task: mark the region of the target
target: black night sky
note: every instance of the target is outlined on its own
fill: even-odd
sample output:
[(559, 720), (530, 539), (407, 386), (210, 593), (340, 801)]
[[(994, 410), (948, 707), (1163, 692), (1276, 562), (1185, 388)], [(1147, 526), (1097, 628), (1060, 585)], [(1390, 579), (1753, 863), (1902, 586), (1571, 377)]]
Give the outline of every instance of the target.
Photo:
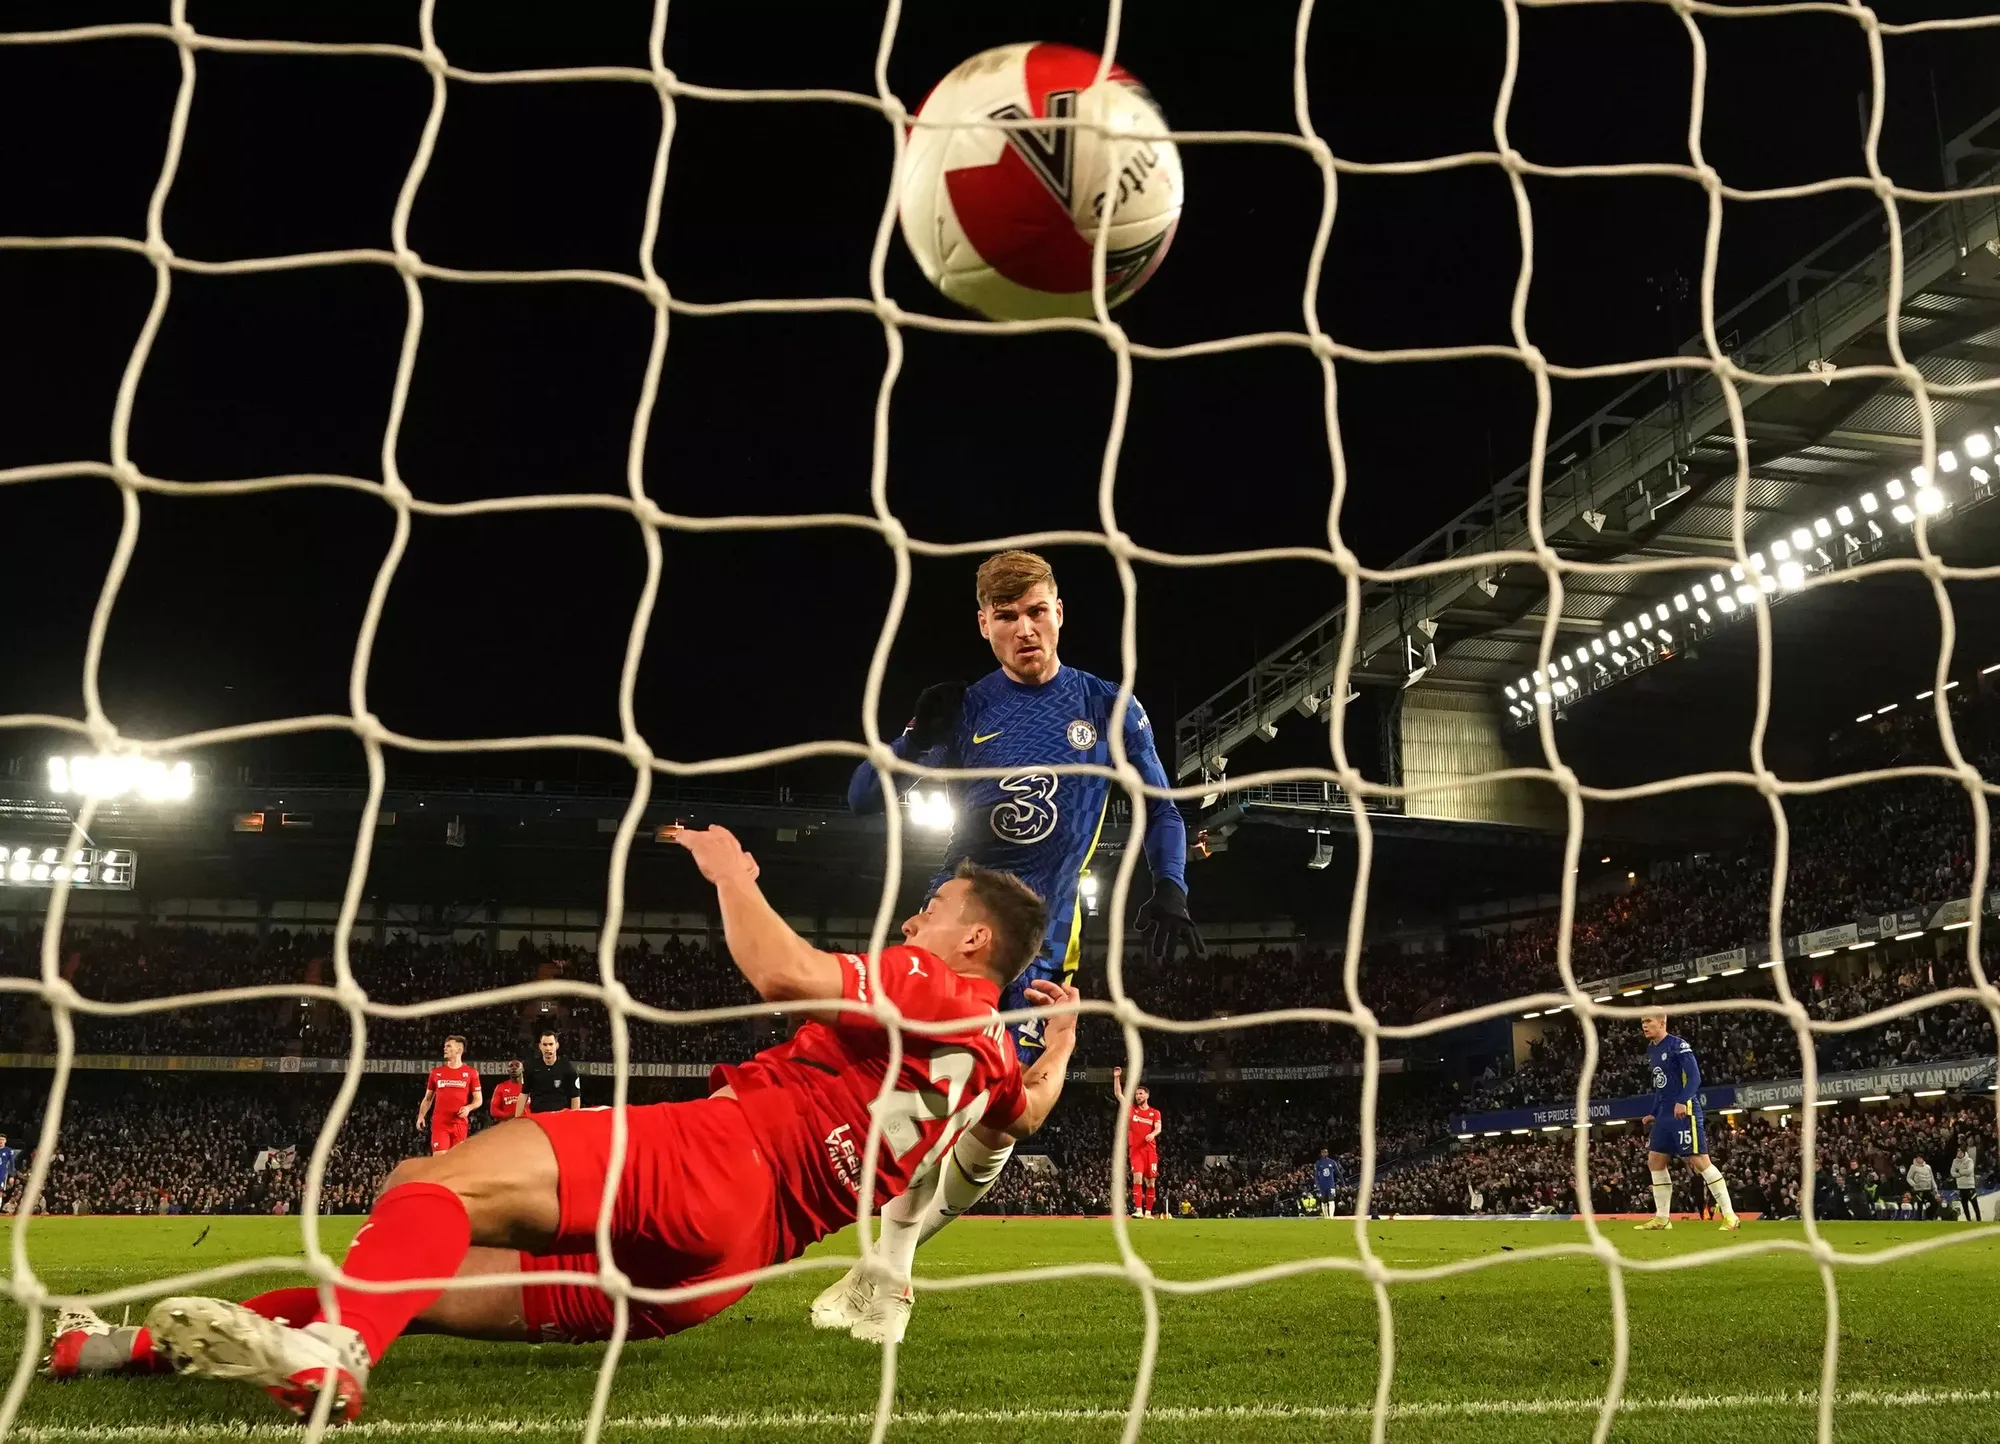
[[(346, 707), (347, 672), (365, 597), (391, 533), (390, 510), (365, 495), (316, 490), (237, 498), (151, 497), (103, 657), (103, 702), (121, 729), (140, 737)], [(616, 674), (643, 570), (636, 525), (618, 512), (416, 520), (376, 648), (369, 703), (396, 730), (438, 738), (616, 731)], [(174, 275), (172, 303), (136, 397), (130, 449), (147, 474), (191, 482), (318, 470), (376, 479), (405, 304), (393, 270), (359, 264), (265, 276)], [(860, 732), (860, 692), (893, 577), (888, 548), (866, 531), (670, 535), (637, 698), (640, 725), (661, 755), (689, 760)], [(424, 284), (426, 320), (397, 462), (415, 493), (441, 502), (539, 492), (618, 493), (652, 318), (643, 298), (600, 284)], [(390, 215), (431, 99), (428, 75), (408, 60), (203, 54), (165, 233), (178, 254), (206, 261), (388, 243)], [(885, 342), (868, 316), (675, 318), (644, 465), (647, 490), (665, 508), (695, 514), (867, 511), (871, 423)], [(1092, 527), (1114, 372), (1107, 349), (1088, 336), (961, 337), (910, 331), (892, 416), (888, 497), (913, 535), (959, 541), (1046, 527)], [(855, 106), (680, 102), (656, 264), (680, 298), (859, 295), (888, 179), (890, 137), (880, 116)], [(633, 272), (660, 111), (648, 87), (614, 84), (453, 86), (410, 236), (426, 260), (463, 268), (587, 266)], [(1138, 365), (1116, 509), (1136, 540), (1172, 552), (1323, 543), (1331, 483), (1316, 364), (1295, 348)], [(179, 73), (171, 44), (138, 38), (0, 49), (0, 235), (141, 235)], [(1318, 307), (1333, 336), (1369, 348), (1504, 342), (1520, 246), (1505, 176), (1488, 166), (1417, 177), (1345, 177)], [(1529, 332), (1553, 360), (1587, 364), (1668, 352), (1693, 331), (1705, 198), (1686, 181), (1530, 180), (1537, 243)], [(1365, 561), (1385, 564), (1525, 459), (1534, 404), (1526, 371), (1505, 362), (1340, 367), (1340, 426), (1353, 481), (1341, 529)], [(1502, 7), (1474, 0), (1321, 5), (1307, 50), (1313, 120), (1339, 155), (1378, 161), (1488, 148), (1505, 35)], [(113, 395), (154, 286), (143, 257), (100, 251), (0, 250), (0, 467), (107, 457)], [(1302, 278), (1321, 199), (1317, 170), (1294, 149), (1187, 146), (1188, 207), (1171, 255), (1149, 288), (1117, 314), (1135, 339), (1159, 345), (1301, 324)], [(1511, 141), (1539, 162), (1684, 161), (1692, 58), (1681, 21), (1662, 4), (1524, 10)], [(1858, 24), (1829, 15), (1701, 20), (1710, 63), (1704, 149), (1730, 183), (1762, 188), (1860, 172), (1867, 50)], [(84, 636), (120, 521), (117, 491), (99, 478), (0, 486), (12, 619), (0, 643), (0, 711), (81, 714)], [(1183, 711), (1337, 599), (1330, 568), (1269, 564), (1220, 572), (1141, 567), (1139, 692), (1159, 716)], [(1180, 128), (1292, 130), (1293, 5), (1128, 5), (1119, 53)], [(882, 7), (675, 0), (666, 61), (686, 82), (871, 89)], [(1908, 185), (1940, 185), (1939, 140), (1992, 108), (1999, 34), (1888, 38), (1884, 166)], [(454, 64), (481, 69), (645, 62), (646, 4), (533, 7), (444, 0), (436, 35)], [(1033, 37), (1099, 47), (1104, 10), (1068, 0), (906, 3), (888, 76), (911, 106), (955, 62), (987, 46)], [(920, 561), (885, 692), (884, 726), (898, 726), (921, 684), (989, 666), (972, 625), (969, 560)], [(1726, 306), (1875, 202), (1855, 193), (1727, 206), (1718, 295)], [(418, 43), (415, 4), (277, 7), (195, 0), (189, 19), (213, 35)], [(1115, 675), (1119, 596), (1105, 555), (1088, 547), (1055, 554), (1070, 604), (1068, 661)], [(564, 755), (392, 759), (399, 770), (619, 777), (616, 759)], [(243, 745), (230, 761), (358, 771), (357, 744), (340, 735)], [(165, 18), (164, 4), (11, 4), (8, 29)], [(896, 237), (887, 285), (903, 306), (946, 313)], [(1558, 427), (1618, 389), (1557, 383)], [(1971, 12), (1973, 5), (1879, 5), (1886, 20)], [(844, 763), (790, 768), (795, 786), (827, 787)], [(18, 734), (0, 753), (39, 755), (42, 739)]]

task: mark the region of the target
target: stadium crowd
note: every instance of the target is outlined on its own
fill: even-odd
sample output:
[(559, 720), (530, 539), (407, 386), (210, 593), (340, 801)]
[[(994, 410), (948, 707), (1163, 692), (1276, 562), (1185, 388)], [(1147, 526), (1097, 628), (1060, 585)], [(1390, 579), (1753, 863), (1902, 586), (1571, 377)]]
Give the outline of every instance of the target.
[[(1836, 1219), (1886, 1218), (1912, 1188), (1907, 1179), (1914, 1160), (1924, 1158), (1942, 1189), (1962, 1147), (1973, 1146), (1980, 1179), (1990, 1180), (1995, 1154), (1995, 1119), (1990, 1103), (1928, 1109), (1854, 1105), (1821, 1110), (1817, 1122), (1816, 1215)], [(1377, 1213), (1572, 1213), (1577, 1211), (1573, 1132), (1566, 1130), (1468, 1145), (1392, 1171), (1380, 1181), (1372, 1206)], [(1756, 1113), (1712, 1120), (1711, 1157), (1727, 1178), (1737, 1209), (1780, 1219), (1798, 1214), (1801, 1146), (1796, 1115)], [(1593, 1206), (1601, 1212), (1652, 1212), (1645, 1129), (1637, 1124), (1594, 1128), (1588, 1152)], [(1689, 1169), (1674, 1168), (1675, 1210), (1700, 1211), (1704, 1192)]]

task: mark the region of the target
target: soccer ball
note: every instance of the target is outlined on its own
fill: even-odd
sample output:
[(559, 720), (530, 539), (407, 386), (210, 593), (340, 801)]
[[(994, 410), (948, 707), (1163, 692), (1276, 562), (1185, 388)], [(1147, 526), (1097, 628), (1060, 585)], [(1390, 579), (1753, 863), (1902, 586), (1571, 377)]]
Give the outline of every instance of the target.
[(1104, 85), (1093, 85), (1100, 57), (1060, 44), (1028, 43), (990, 49), (962, 63), (935, 87), (918, 111), (919, 121), (968, 121), (1074, 117), (1106, 125), (1110, 135), (1079, 127), (946, 129), (915, 125), (909, 135), (900, 196), (901, 231), (925, 275), (947, 297), (994, 320), (1091, 315), (1091, 260), (1107, 196), (1111, 197), (1105, 268), (1106, 300), (1114, 307), (1137, 291), (1159, 266), (1177, 226), (1185, 194), (1180, 158), (1171, 142), (1115, 140), (1119, 131), (1164, 131), (1165, 120), (1140, 83), (1121, 66), (1113, 66)]

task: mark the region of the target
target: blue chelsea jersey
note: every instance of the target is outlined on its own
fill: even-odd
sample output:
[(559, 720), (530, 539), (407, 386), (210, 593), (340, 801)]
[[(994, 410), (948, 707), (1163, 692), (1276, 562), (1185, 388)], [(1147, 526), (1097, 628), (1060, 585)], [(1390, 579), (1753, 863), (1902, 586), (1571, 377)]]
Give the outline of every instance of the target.
[[(1108, 733), (1118, 684), (1065, 666), (1043, 685), (1022, 684), (997, 670), (969, 686), (953, 739), (911, 760), (938, 767), (1009, 768), (1001, 777), (954, 780), (950, 785), (955, 823), (943, 864), (930, 885), (935, 891), (965, 859), (1018, 876), (1048, 903), (1049, 923), (1043, 954), (1073, 972), (1080, 930), (1079, 885), (1103, 824), (1113, 783), (1100, 775), (1056, 773), (1047, 769), (1064, 763), (1112, 764)], [(1174, 803), (1149, 799), (1146, 853), (1154, 875), (1185, 887), (1185, 825)], [(1149, 785), (1169, 786), (1147, 714), (1135, 697), (1126, 709), (1124, 737), (1127, 755)], [(874, 787), (874, 769), (862, 764), (849, 795), (858, 805)], [(895, 747), (904, 756), (907, 737)]]
[(1691, 1047), (1677, 1035), (1668, 1034), (1648, 1049), (1650, 1078), (1654, 1091), (1656, 1116), (1670, 1113), (1674, 1103), (1692, 1103), (1699, 1092), (1701, 1084), (1699, 1066)]

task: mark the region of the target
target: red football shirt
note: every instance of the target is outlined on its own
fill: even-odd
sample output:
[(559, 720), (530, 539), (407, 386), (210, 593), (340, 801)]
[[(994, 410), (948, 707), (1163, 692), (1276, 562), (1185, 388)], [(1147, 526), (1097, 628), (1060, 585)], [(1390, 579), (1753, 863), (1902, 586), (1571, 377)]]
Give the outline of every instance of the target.
[(496, 1085), (489, 1099), (491, 1113), (495, 1118), (504, 1120), (513, 1118), (523, 1090), (520, 1084), (509, 1078)]
[[(781, 1257), (794, 1257), (804, 1246), (854, 1222), (869, 1119), (888, 1066), (888, 1034), (870, 1017), (844, 1013), (831, 1025), (809, 1020), (785, 1043), (760, 1053), (744, 1064), (719, 1066), (710, 1073), (711, 1088), (732, 1087), (778, 1181)], [(882, 1144), (877, 1160), (875, 1199), (877, 1206), (903, 1192), (914, 1175), (944, 1156), (963, 1130), (978, 1122), (1002, 1129), (1016, 1121), (1025, 1105), (1017, 1056), (1003, 1025), (996, 1022), (951, 1035), (905, 1032), (897, 1089), (882, 1112)], [(1000, 991), (992, 982), (957, 975), (933, 954), (903, 945), (885, 950), (879, 968), (881, 989), (908, 1018), (940, 1022), (995, 1013)], [(842, 997), (864, 1003), (872, 1001), (865, 957), (842, 954)]]
[(1137, 1153), (1156, 1146), (1157, 1140), (1152, 1138), (1153, 1131), (1160, 1123), (1162, 1115), (1156, 1108), (1133, 1106), (1128, 1129), (1128, 1153)]
[(453, 1067), (438, 1065), (431, 1070), (427, 1087), (434, 1092), (432, 1119), (434, 1123), (452, 1121), (465, 1108), (479, 1081), (477, 1071), (468, 1065)]

